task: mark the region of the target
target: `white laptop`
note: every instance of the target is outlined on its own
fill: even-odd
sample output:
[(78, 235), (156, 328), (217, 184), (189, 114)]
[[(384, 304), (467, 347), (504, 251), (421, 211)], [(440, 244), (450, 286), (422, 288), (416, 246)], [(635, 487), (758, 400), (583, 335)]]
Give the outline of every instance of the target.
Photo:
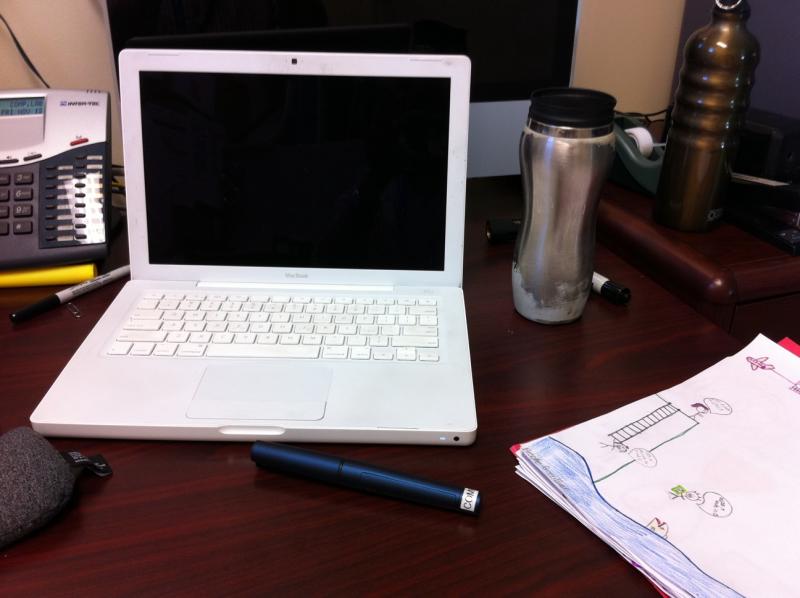
[(187, 440), (256, 440), (467, 445), (474, 441), (477, 427), (462, 283), (470, 66), (466, 57), (176, 50), (126, 50), (119, 56), (131, 277), (32, 414), (33, 429), (48, 435)]

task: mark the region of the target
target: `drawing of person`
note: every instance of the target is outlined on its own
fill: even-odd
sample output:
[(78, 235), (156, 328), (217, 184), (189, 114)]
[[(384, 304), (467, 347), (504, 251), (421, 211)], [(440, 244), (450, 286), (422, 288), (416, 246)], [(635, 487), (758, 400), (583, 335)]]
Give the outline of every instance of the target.
[(695, 403), (690, 406), (695, 408), (696, 412), (692, 415), (690, 417), (696, 421), (698, 421), (710, 413), (709, 407), (702, 403)]
[(632, 449), (622, 442), (614, 439), (612, 444), (600, 443), (602, 447), (609, 448), (612, 452), (616, 452), (622, 454), (628, 454), (638, 463), (646, 467), (655, 467), (657, 464), (657, 460), (651, 452), (643, 448), (634, 448)]
[(707, 415), (711, 414), (716, 415), (730, 415), (733, 411), (732, 407), (726, 402), (720, 399), (711, 397), (705, 397), (700, 404), (700, 402), (689, 405), (697, 410), (694, 414), (689, 416), (696, 421), (698, 421)]
[(705, 492), (701, 495), (698, 491), (689, 490), (679, 485), (671, 490), (672, 494), (672, 498), (680, 498), (696, 504), (696, 506), (706, 513), (714, 517), (722, 518), (730, 516), (733, 510), (731, 503), (723, 496), (716, 492), (711, 491)]
[(612, 444), (609, 444), (601, 442), (600, 445), (605, 448), (609, 448), (613, 452), (617, 452), (623, 454), (628, 453), (629, 447), (623, 442), (613, 439)]

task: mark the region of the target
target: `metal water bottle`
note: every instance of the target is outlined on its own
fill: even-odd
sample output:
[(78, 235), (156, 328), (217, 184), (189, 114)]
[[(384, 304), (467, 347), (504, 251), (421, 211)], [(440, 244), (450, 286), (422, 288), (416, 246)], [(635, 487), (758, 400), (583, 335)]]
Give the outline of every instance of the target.
[(657, 222), (684, 231), (705, 231), (720, 218), (739, 141), (738, 137), (749, 102), (749, 95), (759, 57), (759, 42), (745, 27), (751, 11), (746, 0), (715, 0), (711, 23), (690, 35), (684, 50), (684, 63), (681, 70), (655, 203), (654, 217)]
[(591, 289), (595, 240), (595, 224), (599, 193), (614, 159), (613, 115), (616, 101), (612, 96), (598, 91), (573, 88), (550, 88), (532, 93), (528, 119), (520, 140), (520, 158), (524, 195), (524, 214), (515, 247), (512, 268), (513, 305), (521, 315), (536, 322), (554, 324), (574, 321), (581, 316)]

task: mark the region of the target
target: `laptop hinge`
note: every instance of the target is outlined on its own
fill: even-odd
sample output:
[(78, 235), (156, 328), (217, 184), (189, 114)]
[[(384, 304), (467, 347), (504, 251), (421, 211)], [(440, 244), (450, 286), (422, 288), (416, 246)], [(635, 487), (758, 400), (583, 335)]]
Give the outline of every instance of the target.
[(368, 285), (318, 284), (286, 283), (264, 283), (242, 282), (197, 282), (197, 288), (211, 289), (216, 288), (251, 289), (257, 289), (262, 290), (271, 289), (275, 289), (287, 291), (320, 291), (343, 292), (393, 292), (395, 288), (394, 285)]

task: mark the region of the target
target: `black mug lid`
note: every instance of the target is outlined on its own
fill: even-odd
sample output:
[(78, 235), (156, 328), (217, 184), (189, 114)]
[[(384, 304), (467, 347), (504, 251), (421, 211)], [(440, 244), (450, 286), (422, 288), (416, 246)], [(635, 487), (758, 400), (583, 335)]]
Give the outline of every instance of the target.
[(603, 92), (589, 89), (560, 87), (539, 89), (531, 93), (531, 103), (529, 111), (529, 118), (547, 125), (581, 128), (593, 128), (612, 124), (616, 99), (612, 96)]

